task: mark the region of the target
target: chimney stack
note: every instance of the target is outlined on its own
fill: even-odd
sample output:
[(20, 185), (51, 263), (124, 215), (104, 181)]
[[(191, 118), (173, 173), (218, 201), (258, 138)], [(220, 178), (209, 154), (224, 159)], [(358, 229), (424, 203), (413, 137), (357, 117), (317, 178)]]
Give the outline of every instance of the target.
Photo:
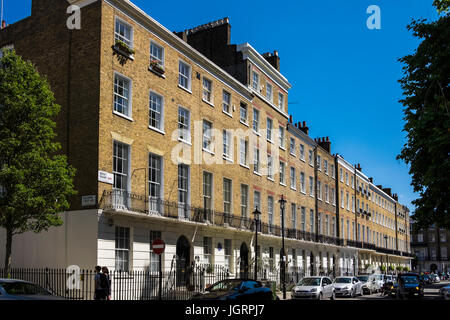
[(376, 187), (382, 190), (383, 190), (383, 189), (382, 185), (376, 185)]
[(397, 202), (398, 200), (398, 194), (393, 194), (392, 196)]
[(278, 51), (276, 50), (272, 53), (268, 52), (261, 55), (278, 71), (280, 71), (280, 59), (278, 55)]
[(370, 177), (369, 180), (372, 184), (373, 182), (373, 177)]
[(362, 172), (362, 170), (360, 165), (359, 162), (356, 166), (355, 164), (355, 168), (361, 172)]
[(306, 122), (304, 120), (303, 123), (299, 122), (298, 124), (298, 128), (302, 131), (303, 131), (307, 136), (309, 132), (309, 128), (306, 126)]
[(331, 147), (331, 143), (329, 139), (329, 137), (318, 138), (318, 144), (329, 153), (330, 153)]
[(382, 190), (390, 196), (391, 196), (392, 190), (391, 188), (383, 188)]

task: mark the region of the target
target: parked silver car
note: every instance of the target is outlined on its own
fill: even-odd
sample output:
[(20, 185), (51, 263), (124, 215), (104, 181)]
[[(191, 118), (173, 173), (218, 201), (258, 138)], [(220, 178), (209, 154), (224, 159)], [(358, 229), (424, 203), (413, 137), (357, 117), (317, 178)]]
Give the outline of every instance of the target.
[(328, 299), (335, 300), (335, 294), (334, 290), (333, 283), (329, 277), (324, 277), (318, 276), (316, 277), (306, 277), (299, 281), (297, 285), (292, 289), (291, 296), (294, 299), (299, 299), (303, 298), (310, 299), (316, 299), (320, 300), (330, 298)]
[(20, 280), (8, 279), (0, 279), (0, 300), (65, 300), (64, 298), (54, 295), (49, 291), (33, 283)]
[(371, 274), (368, 281), (372, 283), (372, 292), (380, 292), (383, 287), (384, 283), (384, 275), (382, 274)]
[(376, 291), (377, 291), (376, 286), (374, 283), (373, 278), (371, 279), (369, 275), (357, 275), (358, 280), (361, 281), (363, 294), (369, 294), (369, 295)]
[(339, 277), (335, 278), (334, 283), (335, 296), (347, 296), (354, 297), (357, 295), (363, 295), (362, 282), (358, 280), (358, 278), (350, 276), (342, 276), (344, 277)]

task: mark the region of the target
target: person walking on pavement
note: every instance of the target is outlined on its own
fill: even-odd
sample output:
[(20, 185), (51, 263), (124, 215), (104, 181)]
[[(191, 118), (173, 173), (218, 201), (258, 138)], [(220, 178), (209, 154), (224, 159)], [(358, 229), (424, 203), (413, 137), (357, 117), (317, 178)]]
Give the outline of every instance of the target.
[(102, 273), (105, 277), (105, 282), (106, 280), (105, 286), (106, 284), (105, 292), (106, 298), (107, 300), (111, 300), (111, 281), (108, 268), (106, 267), (102, 267)]
[(95, 268), (96, 274), (94, 278), (95, 291), (94, 292), (94, 300), (104, 300), (105, 294), (103, 288), (102, 290), (101, 281), (102, 277), (101, 268), (100, 266), (96, 266)]

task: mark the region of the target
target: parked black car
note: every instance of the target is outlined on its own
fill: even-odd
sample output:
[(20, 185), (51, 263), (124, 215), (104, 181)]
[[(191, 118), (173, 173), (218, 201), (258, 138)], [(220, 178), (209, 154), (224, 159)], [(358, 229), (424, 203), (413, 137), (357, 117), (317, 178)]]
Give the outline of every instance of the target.
[(57, 296), (53, 294), (49, 291), (37, 285), (30, 282), (20, 280), (8, 279), (0, 279), (0, 300), (64, 300), (64, 298)]
[(274, 296), (272, 290), (269, 288), (264, 286), (260, 281), (256, 281), (249, 279), (228, 279), (217, 282), (205, 289), (206, 293), (198, 293), (191, 298), (191, 300), (273, 300)]
[(405, 273), (403, 274), (399, 274), (395, 292), (397, 298), (403, 299), (406, 297), (410, 298), (414, 296), (421, 298), (424, 296), (424, 284), (420, 280), (420, 275), (413, 273)]

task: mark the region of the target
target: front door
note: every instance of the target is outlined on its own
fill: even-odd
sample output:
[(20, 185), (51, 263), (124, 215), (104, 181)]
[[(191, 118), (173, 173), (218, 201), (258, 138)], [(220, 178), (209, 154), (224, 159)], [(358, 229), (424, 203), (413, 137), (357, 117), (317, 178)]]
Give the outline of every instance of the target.
[(249, 251), (247, 246), (245, 242), (243, 242), (240, 249), (240, 278), (248, 278), (249, 276), (249, 262), (248, 257)]
[(176, 249), (176, 270), (177, 286), (182, 286), (187, 285), (189, 279), (190, 269), (190, 246), (189, 242), (185, 236), (180, 236), (177, 242)]

